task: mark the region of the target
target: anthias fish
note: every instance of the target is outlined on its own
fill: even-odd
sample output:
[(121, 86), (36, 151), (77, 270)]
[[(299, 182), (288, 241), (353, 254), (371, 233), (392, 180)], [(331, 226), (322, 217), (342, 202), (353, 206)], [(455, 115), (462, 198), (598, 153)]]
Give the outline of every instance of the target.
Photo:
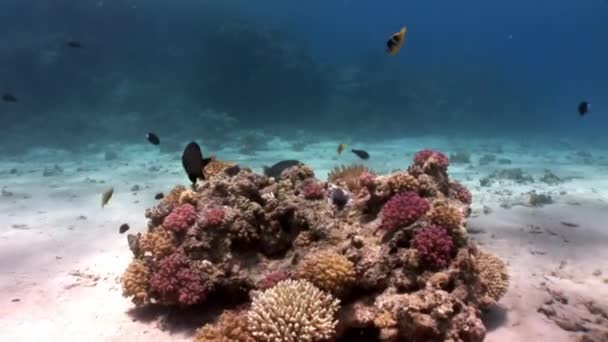
[(182, 165), (190, 181), (195, 184), (198, 179), (205, 180), (204, 176), (203, 171), (205, 167), (213, 158), (208, 158), (204, 159), (199, 145), (195, 142), (190, 142), (186, 147), (183, 152), (182, 157)]
[(263, 168), (263, 173), (268, 177), (274, 177), (275, 179), (279, 178), (282, 172), (287, 169), (294, 166), (300, 165), (302, 164), (300, 161), (296, 160), (283, 160), (269, 167), (265, 166)]
[(369, 159), (370, 156), (369, 153), (363, 150), (357, 150), (353, 149), (352, 152), (360, 158), (365, 160)]
[(125, 223), (123, 224), (119, 227), (119, 233), (122, 234), (128, 231), (130, 228), (128, 224)]
[(406, 34), (407, 33), (407, 29), (408, 28), (404, 27), (398, 32), (393, 34), (389, 39), (386, 44), (387, 44), (387, 52), (391, 55), (396, 55), (402, 47), (404, 43)]
[(578, 106), (578, 110), (579, 116), (583, 116), (587, 114), (588, 113), (590, 109), (590, 105), (588, 102), (584, 101), (582, 101)]
[(82, 44), (80, 42), (76, 41), (68, 41), (67, 44), (68, 47), (75, 48), (83, 48)]
[(158, 145), (160, 144), (160, 140), (158, 136), (155, 134), (151, 132), (150, 132), (146, 134), (146, 138), (150, 143), (154, 145)]
[(4, 93), (2, 97), (2, 100), (6, 102), (16, 102), (18, 101), (16, 97), (13, 95), (8, 93)]
[(111, 198), (113, 194), (114, 189), (112, 188), (111, 188), (107, 190), (102, 194), (101, 203), (102, 208), (106, 206)]
[(347, 146), (346, 144), (342, 143), (338, 145), (337, 150), (337, 154), (340, 155), (344, 151)]

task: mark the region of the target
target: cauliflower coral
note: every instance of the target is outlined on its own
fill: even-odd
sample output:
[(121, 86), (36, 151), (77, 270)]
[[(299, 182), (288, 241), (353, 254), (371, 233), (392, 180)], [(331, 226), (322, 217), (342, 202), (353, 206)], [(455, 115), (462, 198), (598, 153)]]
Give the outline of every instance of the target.
[(205, 298), (206, 290), (199, 277), (190, 266), (187, 258), (180, 252), (176, 252), (164, 258), (159, 263), (159, 269), (151, 275), (150, 283), (151, 289), (161, 295), (161, 301), (170, 302), (177, 302), (183, 305), (192, 305), (202, 302)]
[(480, 250), (476, 258), (476, 262), (480, 277), (486, 286), (487, 294), (492, 300), (497, 301), (507, 292), (509, 281), (506, 265), (499, 257), (489, 252), (482, 251)]
[(411, 241), (411, 247), (417, 250), (417, 254), (422, 264), (427, 265), (433, 269), (440, 269), (448, 266), (454, 250), (454, 244), (452, 239), (445, 228), (435, 225), (431, 225), (416, 232)]
[(381, 227), (387, 230), (394, 230), (401, 227), (407, 227), (415, 222), (430, 209), (427, 201), (414, 192), (405, 192), (393, 196), (383, 207), (381, 211), (382, 222)]
[(150, 272), (148, 268), (142, 260), (135, 260), (130, 263), (122, 277), (122, 292), (124, 297), (132, 297), (132, 302), (137, 305), (142, 305), (148, 301), (149, 282)]
[(181, 205), (174, 208), (169, 215), (165, 218), (163, 222), (163, 226), (168, 229), (178, 232), (184, 231), (188, 229), (195, 221), (196, 217), (196, 211), (193, 205), (188, 203), (186, 203)]
[(320, 252), (305, 259), (301, 264), (298, 271), (298, 276), (309, 281), (322, 290), (328, 291), (337, 296), (343, 295), (354, 283), (356, 279), (355, 276), (354, 264), (344, 256), (333, 252)]
[(317, 288), (311, 283), (305, 280), (285, 280), (255, 297), (247, 315), (248, 327), (251, 334), (257, 342), (313, 342), (329, 340), (335, 336), (335, 328), (337, 324), (335, 317), (336, 313), (339, 308), (339, 301), (329, 294)]
[(447, 169), (449, 165), (449, 161), (448, 157), (444, 154), (440, 152), (430, 149), (425, 149), (420, 151), (415, 154), (413, 160), (414, 164), (418, 166), (425, 167), (425, 164), (429, 163), (430, 164), (434, 164), (438, 166), (442, 169)]

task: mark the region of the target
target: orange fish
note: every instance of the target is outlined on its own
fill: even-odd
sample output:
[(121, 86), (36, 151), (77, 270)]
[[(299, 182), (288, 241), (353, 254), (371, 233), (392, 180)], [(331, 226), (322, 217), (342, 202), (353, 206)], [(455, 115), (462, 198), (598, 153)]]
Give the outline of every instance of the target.
[(402, 47), (404, 43), (406, 34), (407, 33), (407, 29), (408, 28), (404, 27), (398, 32), (393, 34), (389, 39), (386, 44), (387, 44), (387, 52), (391, 55), (396, 55)]

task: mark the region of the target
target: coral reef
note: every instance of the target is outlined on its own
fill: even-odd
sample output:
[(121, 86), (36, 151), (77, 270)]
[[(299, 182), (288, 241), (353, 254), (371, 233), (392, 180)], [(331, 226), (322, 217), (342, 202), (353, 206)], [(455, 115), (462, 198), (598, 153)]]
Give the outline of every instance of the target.
[(306, 280), (286, 280), (265, 291), (253, 299), (252, 306), (248, 314), (249, 331), (256, 341), (269, 342), (279, 341), (292, 342), (311, 342), (328, 340), (334, 336), (337, 323), (335, 316), (339, 306), (339, 301), (327, 293), (323, 292)]
[[(235, 164), (220, 168), (192, 189), (177, 187), (154, 207), (146, 211), (149, 229), (146, 233), (130, 234), (127, 240), (135, 258), (123, 276), (123, 295), (131, 298), (136, 305), (155, 303), (172, 306), (211, 305), (229, 311), (239, 304), (240, 312), (209, 310), (206, 325), (197, 332), (196, 341), (325, 341), (361, 338), (371, 341), (482, 341), (485, 335), (480, 311), (496, 303), (507, 289), (508, 279), (504, 263), (488, 252), (479, 250), (467, 234), (465, 220), (469, 212), (470, 197), (467, 188), (447, 177), (448, 159), (435, 150), (418, 153), (414, 163), (406, 169), (386, 175), (377, 175), (362, 166), (334, 169), (327, 184), (320, 182), (310, 167), (300, 164), (284, 169), (278, 177), (267, 177)], [(337, 298), (343, 301), (339, 310)]]

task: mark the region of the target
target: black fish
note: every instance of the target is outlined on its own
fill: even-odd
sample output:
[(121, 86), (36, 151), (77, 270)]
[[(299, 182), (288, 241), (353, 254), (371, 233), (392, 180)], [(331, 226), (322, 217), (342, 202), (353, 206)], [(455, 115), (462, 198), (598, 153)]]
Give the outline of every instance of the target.
[(352, 149), (354, 150), (350, 150), (360, 158), (365, 160), (369, 159), (370, 155), (366, 151), (362, 150), (358, 150)]
[(590, 105), (588, 102), (584, 101), (578, 105), (578, 112), (580, 116), (583, 116), (588, 113), (590, 109)]
[(155, 134), (151, 132), (150, 132), (146, 134), (146, 138), (150, 143), (154, 145), (158, 145), (160, 144), (160, 140), (158, 136)]
[(164, 198), (164, 194), (161, 192), (162, 193), (157, 193), (154, 198), (157, 200), (159, 200), (163, 198)]
[(6, 102), (16, 102), (18, 101), (16, 97), (14, 95), (7, 93), (6, 93), (2, 96), (2, 100)]
[(331, 199), (333, 204), (339, 209), (343, 209), (346, 204), (347, 204), (349, 200), (349, 196), (346, 193), (346, 192), (339, 188), (335, 188), (331, 193)]
[(68, 41), (67, 44), (68, 47), (75, 48), (83, 48), (82, 44), (80, 42), (76, 41)]
[(190, 142), (186, 147), (182, 155), (182, 163), (183, 167), (187, 174), (190, 180), (194, 185), (198, 179), (205, 180), (203, 172), (204, 167), (213, 159), (209, 158), (204, 159), (199, 145), (195, 142)]
[(303, 164), (300, 161), (296, 160), (283, 160), (269, 167), (265, 166), (263, 166), (263, 173), (268, 177), (273, 177), (276, 179), (278, 179), (283, 171), (289, 168), (295, 166)]
[(122, 234), (129, 230), (130, 228), (128, 224), (125, 223), (121, 225), (119, 229), (119, 233)]

